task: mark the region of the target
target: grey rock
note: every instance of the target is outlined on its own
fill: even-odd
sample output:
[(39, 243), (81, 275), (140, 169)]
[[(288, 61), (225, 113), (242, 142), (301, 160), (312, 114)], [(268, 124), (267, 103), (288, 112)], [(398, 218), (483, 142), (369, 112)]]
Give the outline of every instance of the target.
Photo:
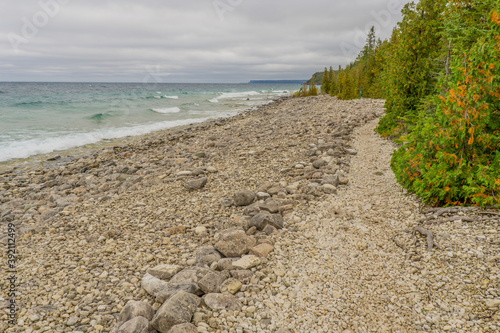
[(232, 295), (228, 294), (220, 294), (212, 293), (204, 296), (204, 301), (207, 306), (214, 311), (224, 310), (233, 311), (238, 311), (242, 308), (242, 303), (238, 299)]
[(206, 185), (208, 180), (207, 177), (202, 177), (200, 178), (188, 181), (185, 184), (184, 182), (184, 187), (189, 190), (198, 190), (202, 188)]
[(252, 218), (249, 223), (249, 228), (255, 226), (257, 229), (262, 230), (268, 225), (271, 225), (278, 229), (282, 229), (284, 225), (284, 221), (282, 216), (279, 214), (260, 213), (252, 217)]
[(186, 282), (174, 283), (169, 283), (165, 288), (161, 290), (156, 293), (156, 302), (163, 304), (173, 296), (180, 291), (182, 291), (193, 294), (198, 295), (202, 295), (203, 293), (197, 284), (187, 281)]
[(334, 186), (338, 186), (339, 184), (339, 177), (336, 175), (329, 175), (322, 180), (322, 184), (329, 184)]
[(203, 292), (206, 293), (218, 293), (223, 282), (229, 278), (229, 273), (227, 272), (218, 272), (212, 271), (208, 273), (200, 280), (199, 279), (198, 285)]
[(171, 333), (198, 333), (197, 327), (190, 323), (185, 323), (183, 324), (176, 325), (168, 332)]
[(264, 204), (262, 204), (259, 206), (261, 210), (263, 210), (267, 211), (271, 213), (278, 213), (279, 211), (279, 207), (280, 203), (275, 200), (271, 198), (269, 199), (267, 199)]
[(120, 313), (119, 321), (124, 322), (128, 321), (136, 317), (145, 317), (148, 321), (152, 319), (154, 315), (154, 311), (152, 307), (148, 303), (137, 301), (131, 300), (126, 304)]
[(243, 214), (246, 216), (250, 216), (250, 217), (254, 216), (259, 213), (260, 213), (260, 207), (257, 205), (250, 205), (244, 209)]
[(142, 277), (141, 284), (142, 288), (146, 290), (149, 294), (155, 296), (157, 292), (165, 288), (168, 284), (168, 282), (162, 280), (148, 273), (146, 273), (143, 278)]
[(230, 198), (223, 198), (221, 201), (221, 205), (224, 207), (230, 207), (234, 205), (234, 200)]
[(151, 275), (159, 279), (164, 280), (168, 280), (173, 276), (179, 272), (182, 268), (181, 266), (176, 265), (162, 264), (149, 269), (148, 270), (147, 272)]
[(241, 230), (229, 230), (222, 232), (220, 239), (215, 245), (215, 248), (226, 257), (238, 257), (244, 254), (248, 253), (249, 249), (256, 245), (256, 241), (253, 237), (246, 235), (245, 231)]
[(160, 307), (156, 314), (151, 322), (152, 327), (153, 327), (161, 333), (166, 333), (176, 325), (190, 322), (194, 313), (202, 300), (197, 296), (183, 291), (179, 291)]
[(149, 328), (149, 320), (144, 317), (139, 316), (127, 321), (119, 326), (117, 333), (150, 333), (151, 331)]
[(239, 257), (235, 258), (223, 258), (217, 262), (217, 269), (222, 271), (223, 270), (232, 270), (236, 269), (233, 265), (232, 263), (240, 259)]
[(191, 282), (197, 284), (199, 280), (200, 280), (207, 274), (212, 271), (209, 269), (204, 267), (194, 266), (192, 267), (188, 267), (184, 269), (171, 278), (170, 283), (180, 283)]
[(344, 151), (349, 154), (352, 155), (357, 155), (357, 151), (356, 151), (353, 149), (344, 148)]
[(269, 225), (266, 225), (262, 231), (267, 235), (271, 235), (279, 233), (278, 232), (277, 228), (274, 227), (274, 226), (267, 224)]
[(249, 284), (251, 281), (251, 279), (253, 276), (254, 275), (252, 271), (248, 270), (232, 270), (231, 272), (231, 276), (239, 281), (243, 284)]
[(247, 206), (253, 203), (257, 195), (253, 192), (248, 190), (244, 190), (242, 191), (236, 192), (233, 197), (234, 203), (237, 206)]
[(220, 253), (212, 246), (205, 246), (199, 248), (196, 254), (196, 264), (202, 266), (209, 266), (214, 262), (215, 262), (219, 261), (222, 257)]

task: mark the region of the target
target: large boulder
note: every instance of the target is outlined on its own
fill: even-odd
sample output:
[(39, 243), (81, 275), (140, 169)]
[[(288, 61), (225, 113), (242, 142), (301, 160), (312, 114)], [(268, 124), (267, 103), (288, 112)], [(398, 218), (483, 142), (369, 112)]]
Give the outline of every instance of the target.
[(167, 286), (163, 289), (159, 290), (156, 294), (156, 301), (162, 304), (168, 300), (173, 296), (180, 291), (182, 291), (193, 294), (198, 295), (204, 294), (203, 293), (197, 284), (187, 281), (179, 283), (175, 283), (169, 282)]
[(167, 333), (176, 325), (190, 322), (201, 301), (201, 298), (195, 295), (183, 291), (179, 291), (160, 307), (156, 314), (151, 322), (152, 327), (159, 331), (161, 333)]
[(212, 246), (205, 246), (199, 248), (196, 254), (196, 264), (200, 266), (210, 266), (214, 262), (215, 262), (219, 261), (222, 257), (220, 253)]
[(152, 307), (148, 303), (144, 302), (131, 300), (126, 304), (120, 313), (119, 321), (124, 322), (128, 321), (136, 317), (145, 317), (148, 321), (152, 319), (154, 315), (154, 311)]

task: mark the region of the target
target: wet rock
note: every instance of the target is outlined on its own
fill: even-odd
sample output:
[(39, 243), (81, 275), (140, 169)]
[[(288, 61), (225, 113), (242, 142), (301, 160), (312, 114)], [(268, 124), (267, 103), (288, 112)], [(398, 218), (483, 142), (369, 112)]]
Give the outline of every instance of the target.
[(215, 244), (215, 248), (226, 257), (238, 257), (244, 254), (248, 253), (249, 249), (255, 246), (256, 242), (254, 238), (246, 235), (245, 231), (241, 230), (229, 230), (221, 232), (220, 240)]
[(236, 192), (233, 197), (234, 203), (237, 206), (247, 206), (253, 203), (257, 195), (253, 192), (248, 190), (244, 190), (242, 191)]
[(180, 291), (173, 296), (161, 306), (151, 322), (152, 327), (159, 331), (161, 333), (166, 333), (176, 325), (190, 322), (194, 313), (198, 307), (201, 301), (199, 297), (183, 291)]
[(220, 294), (213, 293), (205, 295), (203, 299), (205, 303), (211, 310), (216, 311), (224, 310), (231, 311), (238, 311), (242, 308), (242, 303), (238, 299), (232, 295), (226, 294)]

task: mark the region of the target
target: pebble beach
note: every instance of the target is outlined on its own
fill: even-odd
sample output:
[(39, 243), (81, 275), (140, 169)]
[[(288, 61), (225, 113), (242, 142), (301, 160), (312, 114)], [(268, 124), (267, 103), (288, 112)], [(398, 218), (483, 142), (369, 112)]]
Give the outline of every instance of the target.
[[(4, 167), (0, 172), (0, 244), (8, 249), (8, 226), (15, 230), (16, 247), (15, 270), (15, 324), (9, 323), (9, 305), (12, 299), (5, 292), (0, 295), (0, 332), (282, 332), (500, 332), (500, 212), (485, 208), (448, 209), (429, 207), (398, 185), (389, 163), (396, 144), (380, 138), (374, 130), (384, 111), (384, 101), (367, 99), (344, 101), (328, 96), (302, 98), (283, 98), (265, 106), (233, 116), (158, 132), (72, 154), (52, 154), (41, 162)], [(1, 264), (6, 267), (9, 259), (7, 250), (0, 252)], [(0, 287), (6, 292), (12, 283), (2, 277)]]

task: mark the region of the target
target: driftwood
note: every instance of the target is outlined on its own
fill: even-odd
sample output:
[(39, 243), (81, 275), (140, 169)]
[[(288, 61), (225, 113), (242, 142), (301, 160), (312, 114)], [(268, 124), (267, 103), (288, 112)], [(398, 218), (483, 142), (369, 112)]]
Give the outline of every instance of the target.
[(434, 241), (434, 237), (432, 231), (425, 229), (421, 227), (416, 227), (413, 232), (413, 237), (414, 235), (416, 239), (416, 234), (417, 232), (424, 236), (426, 236), (427, 244), (427, 250), (430, 251), (432, 250), (434, 246), (437, 248), (439, 248), (435, 242)]

